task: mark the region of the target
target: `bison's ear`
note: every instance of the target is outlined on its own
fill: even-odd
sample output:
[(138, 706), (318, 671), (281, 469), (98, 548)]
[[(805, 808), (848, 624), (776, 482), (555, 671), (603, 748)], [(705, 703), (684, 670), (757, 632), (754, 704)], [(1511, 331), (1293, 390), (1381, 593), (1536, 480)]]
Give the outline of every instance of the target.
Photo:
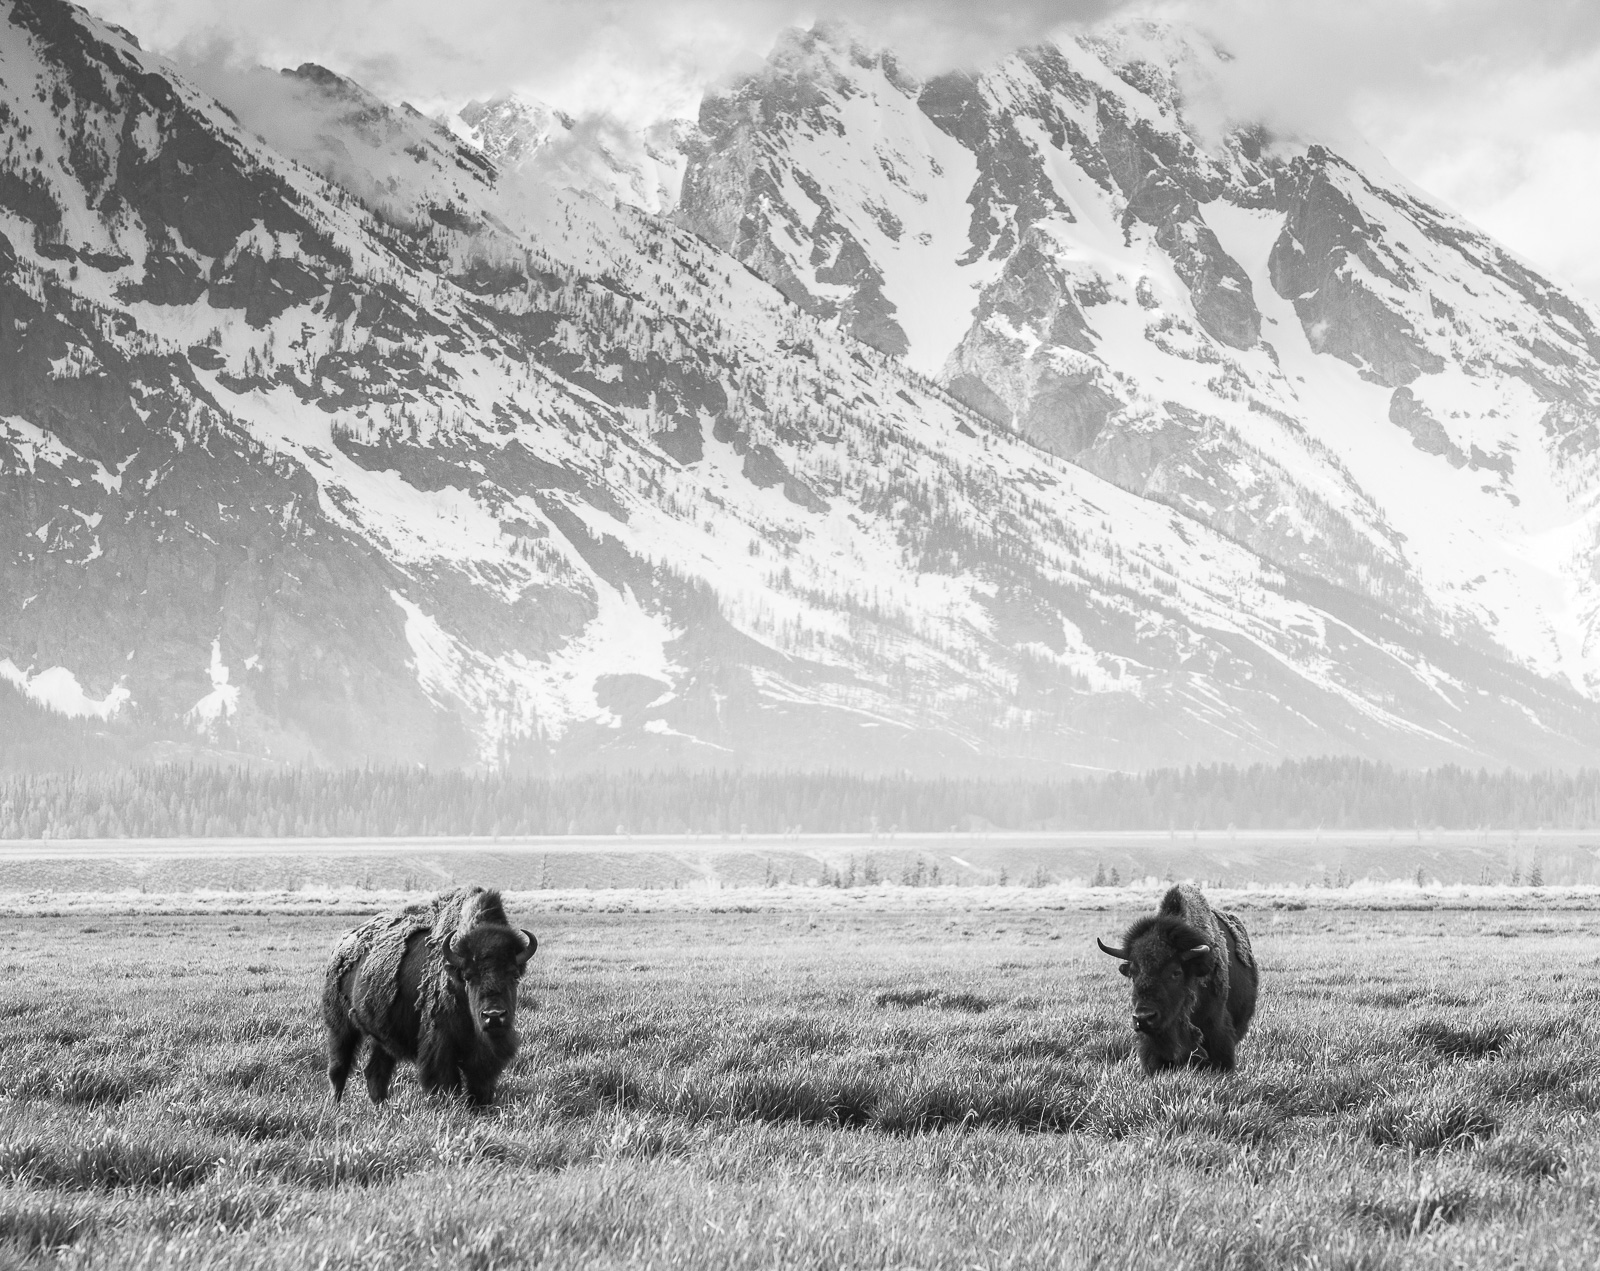
[(522, 951), (517, 955), (516, 964), (519, 971), (523, 970), (537, 948), (537, 939), (528, 929), (522, 929), (521, 933), (525, 939), (526, 943)]

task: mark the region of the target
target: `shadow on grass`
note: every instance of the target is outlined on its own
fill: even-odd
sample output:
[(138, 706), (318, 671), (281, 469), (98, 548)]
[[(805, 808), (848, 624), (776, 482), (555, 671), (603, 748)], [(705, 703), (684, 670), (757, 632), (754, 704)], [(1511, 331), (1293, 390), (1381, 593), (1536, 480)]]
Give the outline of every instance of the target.
[(1408, 1034), (1411, 1040), (1430, 1049), (1442, 1057), (1452, 1059), (1479, 1059), (1500, 1054), (1511, 1038), (1512, 1030), (1504, 1024), (1477, 1025), (1459, 1028), (1442, 1021), (1432, 1020), (1415, 1025)]
[(219, 1101), (207, 1101), (186, 1113), (195, 1123), (218, 1133), (234, 1136), (249, 1142), (264, 1142), (293, 1138), (311, 1139), (325, 1129), (328, 1115), (325, 1109), (303, 1104), (287, 1105), (269, 1098), (245, 1096)]
[(95, 1225), (94, 1215), (80, 1203), (67, 1198), (21, 1194), (0, 1197), (0, 1265), (9, 1265), (5, 1255), (8, 1249), (24, 1255), (47, 1254), (64, 1250), (92, 1231)]
[(1471, 1092), (1431, 1090), (1415, 1096), (1393, 1096), (1382, 1100), (1367, 1109), (1359, 1121), (1367, 1139), (1380, 1146), (1398, 1147), (1417, 1152), (1434, 1152), (1471, 1146), (1492, 1136), (1499, 1127), (1499, 1122), (1491, 1109)]
[(1444, 1224), (1456, 1223), (1481, 1206), (1477, 1189), (1466, 1179), (1426, 1179), (1392, 1190), (1351, 1192), (1342, 1206), (1344, 1214), (1402, 1236), (1421, 1236)]
[[(1185, 1095), (1160, 1083), (1122, 1082), (1109, 1086), (1103, 1073), (1046, 1071), (999, 1074), (915, 1074), (857, 1066), (802, 1065), (770, 1072), (687, 1073), (670, 1076), (613, 1063), (565, 1073), (549, 1087), (555, 1110), (572, 1118), (590, 1118), (610, 1109), (652, 1113), (690, 1121), (790, 1123), (870, 1130), (892, 1135), (921, 1134), (948, 1128), (1007, 1128), (1027, 1132), (1057, 1133), (1079, 1130), (1119, 1139), (1170, 1116), (1169, 1103)], [(1207, 1124), (1226, 1137), (1256, 1141), (1270, 1137), (1283, 1117), (1267, 1108), (1220, 1111)]]
[(1562, 1152), (1550, 1144), (1524, 1135), (1519, 1135), (1500, 1140), (1485, 1150), (1480, 1159), (1490, 1168), (1510, 1177), (1539, 1181), (1555, 1179), (1567, 1169), (1567, 1162)]
[(0, 1179), (10, 1183), (75, 1190), (188, 1188), (206, 1179), (217, 1168), (217, 1155), (206, 1146), (182, 1141), (157, 1141), (149, 1137), (134, 1139), (109, 1131), (96, 1141), (85, 1144), (41, 1138), (24, 1139), (0, 1147)]
[(65, 1063), (40, 1063), (17, 1069), (0, 1078), (0, 1092), (15, 1098), (44, 1100), (85, 1107), (118, 1105), (160, 1085), (163, 1080), (162, 1072), (150, 1064), (134, 1063), (111, 1056), (67, 1056)]
[(174, 1199), (151, 1214), (150, 1225), (154, 1230), (166, 1234), (195, 1229), (229, 1232), (246, 1230), (278, 1213), (290, 1200), (286, 1191), (265, 1189), (256, 1183), (242, 1185), (231, 1185), (218, 1190), (199, 1188)]
[(932, 988), (914, 988), (899, 990), (889, 990), (878, 993), (873, 1000), (877, 1007), (897, 1007), (908, 1008), (923, 1007), (976, 1014), (988, 1011), (993, 1003), (979, 995), (970, 992), (952, 993)]

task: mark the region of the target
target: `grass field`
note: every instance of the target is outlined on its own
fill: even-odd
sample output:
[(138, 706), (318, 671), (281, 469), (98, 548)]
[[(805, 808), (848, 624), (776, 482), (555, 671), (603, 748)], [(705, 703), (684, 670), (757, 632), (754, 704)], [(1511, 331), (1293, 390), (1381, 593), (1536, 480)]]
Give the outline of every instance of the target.
[(529, 897), (512, 910), (542, 937), (524, 992), (524, 1053), (488, 1114), (425, 1101), (404, 1069), (392, 1105), (377, 1111), (358, 1096), (330, 1115), (315, 1007), (323, 961), (350, 916), (0, 918), (0, 1265), (106, 1267), (1071, 1267), (1591, 1267), (1600, 1264), (1600, 911), (1251, 912), (1263, 977), (1262, 1009), (1236, 1075), (1141, 1077), (1131, 1063), (1125, 986), (1092, 937), (1116, 932), (1135, 911), (988, 910), (600, 913), (540, 912)]

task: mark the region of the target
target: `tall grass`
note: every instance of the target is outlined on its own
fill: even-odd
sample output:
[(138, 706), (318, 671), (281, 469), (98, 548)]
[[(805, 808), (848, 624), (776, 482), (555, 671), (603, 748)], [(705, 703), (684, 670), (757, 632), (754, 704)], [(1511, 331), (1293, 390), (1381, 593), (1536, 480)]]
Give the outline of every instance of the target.
[(1128, 916), (1028, 910), (951, 923), (949, 914), (530, 914), (542, 944), (525, 989), (524, 1052), (488, 1113), (423, 1098), (404, 1069), (391, 1105), (375, 1110), (357, 1093), (335, 1112), (327, 1103), (315, 1003), (322, 961), (348, 919), (291, 917), (0, 921), (0, 1266), (157, 1267), (933, 1267), (1480, 1267), (1600, 1265), (1600, 1047), (1594, 914), (1288, 913), (1258, 917), (1263, 1007), (1233, 1077), (1183, 1072), (1149, 1081), (1131, 1063), (1125, 985), (1091, 940)]

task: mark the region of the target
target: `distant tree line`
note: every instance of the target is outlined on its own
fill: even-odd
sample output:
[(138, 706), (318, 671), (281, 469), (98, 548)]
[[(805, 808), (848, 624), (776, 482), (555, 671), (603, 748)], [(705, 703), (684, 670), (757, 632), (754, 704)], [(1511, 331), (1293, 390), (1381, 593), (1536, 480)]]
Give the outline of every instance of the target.
[(164, 765), (105, 771), (0, 774), (0, 838), (410, 836), (469, 835), (900, 832), (963, 830), (1104, 830), (1593, 828), (1600, 825), (1600, 772), (1521, 774), (1447, 767), (1415, 772), (1357, 759), (1329, 758), (1244, 767), (1213, 765), (1043, 781), (858, 776), (832, 772), (621, 772), (549, 777), (390, 768), (333, 770)]

